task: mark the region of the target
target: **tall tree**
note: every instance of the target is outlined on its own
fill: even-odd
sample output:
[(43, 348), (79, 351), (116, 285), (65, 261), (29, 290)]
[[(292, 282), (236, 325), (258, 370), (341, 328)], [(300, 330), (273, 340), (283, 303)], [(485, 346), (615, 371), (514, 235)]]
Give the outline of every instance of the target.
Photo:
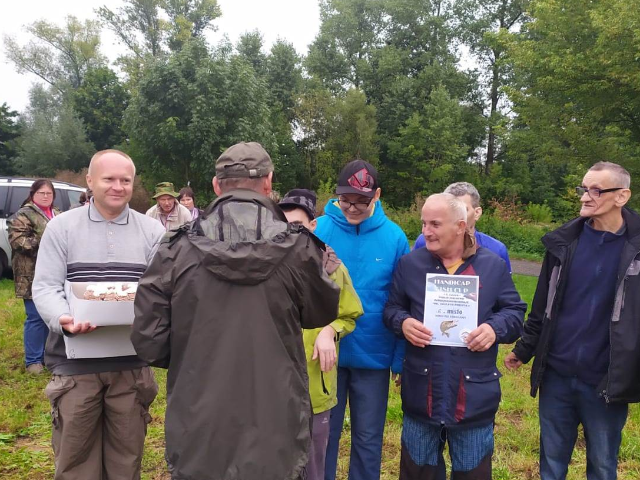
[(118, 62), (128, 76), (134, 85), (142, 75), (146, 64), (154, 60), (166, 56), (169, 52), (178, 51), (192, 38), (203, 38), (206, 31), (214, 28), (212, 22), (222, 14), (216, 0), (125, 0), (124, 5), (116, 10), (103, 6), (97, 9), (98, 16), (107, 28), (114, 32), (120, 42), (128, 49), (129, 54), (119, 57)]
[(502, 86), (508, 83), (508, 70), (503, 60), (504, 44), (500, 39), (505, 32), (511, 32), (519, 29), (525, 19), (525, 12), (531, 0), (462, 0), (457, 3), (455, 8), (459, 24), (458, 29), (460, 37), (481, 67), (483, 84), (488, 94), (488, 119), (485, 164), (485, 173), (488, 174), (498, 154), (497, 150), (496, 129), (503, 119), (499, 107), (499, 103), (503, 95), (501, 90)]
[(267, 90), (263, 81), (256, 76), (251, 66), (238, 56), (228, 57), (225, 53), (211, 52), (201, 39), (192, 39), (178, 52), (173, 53), (165, 62), (155, 62), (140, 81), (137, 95), (133, 98), (125, 116), (125, 123), (133, 149), (148, 183), (152, 184), (157, 181), (172, 181), (180, 186), (189, 182), (200, 192), (211, 192), (210, 181), (214, 174), (215, 160), (224, 149), (239, 141), (259, 140), (276, 160), (279, 154), (270, 125), (270, 114), (267, 101)]
[(444, 87), (440, 86), (432, 91), (428, 102), (420, 111), (416, 111), (399, 130), (397, 135), (388, 142), (389, 160), (385, 165), (388, 188), (395, 203), (407, 205), (413, 202), (415, 193), (426, 194), (443, 190), (448, 184), (457, 179), (468, 178), (470, 167), (466, 160), (469, 154), (469, 146), (464, 143), (464, 132), (463, 108), (456, 99), (452, 99)]
[(168, 44), (172, 51), (178, 50), (191, 38), (195, 38), (202, 37), (207, 29), (214, 29), (212, 22), (222, 15), (217, 0), (165, 0), (163, 7), (170, 20)]
[(321, 21), (320, 32), (310, 47), (306, 62), (306, 67), (310, 73), (320, 79), (329, 88), (334, 91), (345, 91), (352, 87), (361, 88), (369, 69), (369, 61), (372, 51), (384, 43), (381, 34), (385, 26), (382, 0), (320, 0), (320, 11)]
[(12, 175), (15, 173), (14, 160), (17, 155), (17, 149), (16, 140), (19, 136), (21, 131), (20, 127), (17, 121), (18, 112), (11, 110), (7, 104), (3, 103), (0, 107), (0, 175)]
[(264, 44), (262, 34), (257, 30), (245, 33), (241, 35), (237, 44), (236, 49), (239, 55), (247, 61), (253, 68), (256, 74), (261, 76), (265, 73), (266, 61), (266, 56), (262, 51)]
[(525, 25), (521, 35), (507, 37), (508, 58), (514, 69), (514, 84), (508, 90), (519, 128), (512, 130), (510, 154), (527, 156), (537, 161), (544, 160), (550, 170), (550, 178), (564, 178), (568, 167), (583, 170), (595, 161), (606, 159), (625, 165), (633, 174), (639, 171), (637, 156), (640, 150), (640, 67), (635, 59), (640, 43), (640, 35), (636, 27), (640, 19), (640, 12), (624, 0), (613, 0), (605, 2), (582, 2), (578, 0), (536, 0), (531, 5), (532, 20)]
[(303, 81), (301, 63), (301, 59), (292, 44), (282, 40), (277, 40), (272, 46), (269, 54), (266, 59), (266, 78), (271, 98), (271, 106), (273, 111), (281, 111), (288, 122), (293, 121), (293, 109), (295, 105), (296, 97), (301, 90)]
[(367, 104), (365, 95), (361, 90), (351, 89), (341, 96), (333, 97), (328, 90), (316, 87), (308, 90), (301, 96), (296, 109), (297, 125), (301, 135), (299, 142), (307, 162), (307, 173), (311, 184), (315, 189), (322, 182), (333, 181), (338, 175), (345, 163), (356, 158), (362, 158), (374, 164), (378, 164), (377, 128), (375, 107)]
[(126, 135), (122, 128), (123, 116), (129, 101), (129, 94), (119, 80), (115, 72), (105, 66), (88, 72), (79, 88), (74, 91), (71, 98), (72, 104), (79, 117), (84, 123), (89, 139), (98, 150), (112, 148), (125, 140)]
[(70, 105), (40, 85), (35, 85), (30, 92), (30, 104), (22, 118), (24, 126), (20, 142), (19, 156), (16, 160), (16, 168), (21, 173), (34, 176), (54, 176), (57, 171), (62, 170), (78, 171), (87, 166), (91, 157), (95, 151), (94, 147), (87, 139), (83, 124)]
[(73, 16), (68, 16), (61, 27), (46, 21), (37, 21), (25, 27), (32, 38), (25, 46), (20, 45), (15, 39), (9, 36), (4, 37), (5, 50), (8, 58), (16, 65), (18, 72), (32, 72), (61, 93), (66, 92), (69, 88), (74, 89), (80, 86), (87, 72), (91, 69), (103, 65), (106, 61), (99, 51), (100, 43), (100, 27), (98, 22), (90, 20), (82, 22)]
[(98, 16), (108, 29), (114, 32), (121, 43), (140, 61), (148, 55), (155, 58), (163, 55), (163, 43), (166, 36), (166, 26), (160, 15), (160, 10), (163, 0), (126, 0), (124, 5), (115, 12), (104, 5), (97, 9)]

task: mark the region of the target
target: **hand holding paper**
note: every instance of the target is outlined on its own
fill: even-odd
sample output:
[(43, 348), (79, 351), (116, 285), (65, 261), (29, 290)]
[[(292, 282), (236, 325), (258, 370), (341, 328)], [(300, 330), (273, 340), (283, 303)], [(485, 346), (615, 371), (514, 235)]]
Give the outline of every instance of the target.
[(432, 339), (433, 333), (421, 322), (413, 318), (406, 318), (402, 324), (402, 330), (405, 337), (410, 343), (417, 347), (424, 347), (430, 344)]
[(72, 334), (81, 334), (88, 333), (95, 330), (97, 327), (92, 325), (88, 322), (74, 324), (74, 318), (69, 315), (61, 315), (59, 319), (59, 323), (63, 329)]
[(466, 338), (466, 342), (469, 350), (476, 352), (482, 352), (487, 350), (496, 342), (496, 335), (494, 330), (489, 324), (483, 323), (475, 329), (470, 332)]

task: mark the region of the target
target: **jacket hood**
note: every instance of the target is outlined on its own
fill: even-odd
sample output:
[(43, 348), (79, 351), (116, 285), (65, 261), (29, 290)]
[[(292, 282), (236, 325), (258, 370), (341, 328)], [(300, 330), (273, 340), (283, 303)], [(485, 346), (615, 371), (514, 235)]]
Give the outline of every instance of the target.
[(341, 209), (336, 204), (338, 200), (336, 197), (329, 200), (324, 209), (324, 213), (334, 221), (341, 229), (352, 232), (356, 229), (359, 233), (363, 233), (373, 231), (383, 226), (387, 218), (384, 212), (381, 202), (378, 200), (375, 204), (373, 214), (358, 225), (353, 225), (348, 222)]
[[(204, 215), (193, 223), (189, 237), (191, 244), (200, 252), (200, 264), (223, 280), (239, 284), (255, 285), (264, 281), (270, 277), (291, 251), (291, 246), (297, 241), (305, 241), (305, 236), (293, 235), (294, 231), (286, 222), (286, 217), (273, 201), (252, 191), (237, 189), (216, 199), (207, 209)], [(306, 241), (311, 242), (310, 236), (306, 236)]]
[[(555, 255), (559, 257), (559, 250), (571, 244), (581, 233), (588, 218), (586, 217), (578, 217), (563, 225), (557, 229), (544, 235), (542, 241), (546, 249)], [(622, 214), (627, 231), (627, 237), (629, 242), (640, 249), (640, 215), (636, 212), (626, 207), (622, 209)]]

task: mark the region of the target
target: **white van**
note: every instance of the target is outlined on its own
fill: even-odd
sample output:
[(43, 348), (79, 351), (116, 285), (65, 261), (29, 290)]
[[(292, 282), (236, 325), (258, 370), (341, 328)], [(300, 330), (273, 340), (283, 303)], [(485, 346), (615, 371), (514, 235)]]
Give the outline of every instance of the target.
[[(7, 219), (17, 211), (28, 196), (30, 188), (35, 179), (8, 177), (0, 177), (0, 277), (3, 272), (7, 272), (11, 267), (11, 249), (8, 240), (7, 223)], [(54, 204), (60, 211), (66, 211), (73, 205), (78, 204), (81, 193), (85, 191), (85, 188), (74, 184), (52, 180), (56, 194)]]

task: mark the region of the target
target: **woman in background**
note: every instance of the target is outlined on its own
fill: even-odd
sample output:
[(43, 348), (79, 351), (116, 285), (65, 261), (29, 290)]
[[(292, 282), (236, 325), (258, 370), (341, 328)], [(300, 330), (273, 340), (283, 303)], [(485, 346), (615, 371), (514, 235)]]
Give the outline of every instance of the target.
[(46, 179), (39, 179), (32, 184), (28, 198), (23, 202), (22, 207), (7, 221), (8, 227), (9, 240), (12, 250), (12, 265), (15, 283), (15, 293), (17, 298), (23, 298), (26, 314), (26, 320), (24, 326), (24, 343), (26, 371), (33, 374), (39, 374), (43, 372), (44, 366), (44, 349), (49, 330), (39, 314), (32, 299), (31, 289), (40, 241), (49, 220), (60, 213), (53, 205), (55, 197), (55, 191), (52, 182)]
[(194, 191), (189, 187), (183, 187), (179, 192), (178, 201), (190, 211), (192, 216), (192, 220), (194, 220), (200, 216), (203, 213), (202, 210), (198, 209), (195, 204)]

